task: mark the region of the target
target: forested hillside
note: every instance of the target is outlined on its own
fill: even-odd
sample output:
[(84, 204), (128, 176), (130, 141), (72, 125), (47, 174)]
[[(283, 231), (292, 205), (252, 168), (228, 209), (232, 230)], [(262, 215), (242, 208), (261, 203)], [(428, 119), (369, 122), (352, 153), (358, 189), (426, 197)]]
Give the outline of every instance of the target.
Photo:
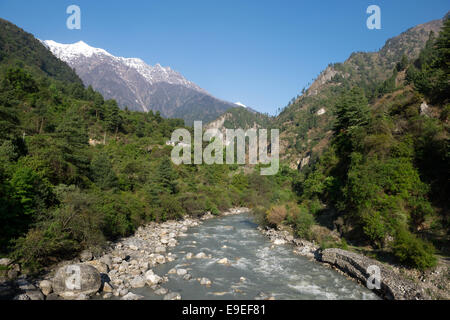
[(222, 115), (218, 118), (208, 124), (206, 128), (215, 128), (221, 130), (224, 134), (226, 129), (235, 129), (240, 128), (245, 130), (250, 129), (259, 129), (257, 128), (265, 129), (269, 129), (273, 128), (275, 118), (271, 117), (266, 114), (259, 113), (242, 107), (236, 107), (228, 110)]
[[(315, 139), (322, 140), (326, 134), (326, 140), (309, 165), (303, 167), (293, 187), (299, 197), (298, 203), (287, 203), (274, 206), (266, 212), (266, 222), (273, 225), (291, 225), (299, 237), (317, 241), (324, 247), (334, 246), (359, 249), (380, 259), (424, 270), (436, 264), (436, 254), (449, 255), (449, 178), (450, 159), (449, 146), (449, 76), (450, 20), (446, 19), (442, 31), (438, 34), (430, 33), (424, 47), (414, 59), (409, 59), (406, 53), (400, 57), (386, 76), (387, 80), (373, 83), (374, 91), (356, 82), (348, 82), (344, 85), (327, 87), (325, 92), (334, 91), (333, 96), (317, 91), (315, 103), (299, 110), (296, 105), (312, 101), (310, 96), (303, 97), (279, 117), (286, 119), (290, 115), (295, 118), (283, 124), (288, 132), (298, 129), (303, 130), (296, 136), (298, 153), (311, 147), (311, 135), (316, 127), (321, 129)], [(316, 117), (319, 106), (325, 107), (329, 114), (327, 120)]]
[(66, 64), (57, 60), (36, 38), (3, 20), (0, 35), (1, 43), (0, 84), (0, 251), (31, 270), (35, 270), (64, 258), (71, 257), (85, 247), (101, 248), (105, 241), (130, 234), (140, 225), (149, 221), (161, 221), (180, 217), (186, 214), (197, 215), (210, 211), (215, 214), (234, 205), (275, 202), (281, 195), (273, 191), (275, 185), (283, 184), (289, 177), (266, 184), (258, 174), (244, 176), (239, 166), (174, 166), (170, 159), (171, 147), (165, 145), (174, 129), (185, 126), (182, 120), (162, 118), (159, 114), (121, 111), (114, 100), (105, 101), (101, 95), (90, 88), (85, 89), (77, 76)]
[(120, 110), (115, 100), (106, 100), (90, 87), (85, 89), (76, 74), (65, 64), (58, 60), (31, 35), (3, 20), (0, 32), (0, 255), (7, 255), (30, 270), (38, 270), (44, 266), (75, 255), (84, 248), (101, 248), (106, 241), (130, 234), (142, 223), (179, 218), (186, 214), (199, 215), (209, 211), (215, 214), (232, 206), (250, 206), (262, 224), (291, 228), (298, 237), (316, 241), (323, 247), (337, 247), (361, 250), (378, 258), (423, 270), (435, 266), (437, 254), (448, 255), (449, 225), (448, 203), (449, 185), (449, 50), (450, 22), (446, 19), (443, 31), (438, 33), (443, 21), (420, 26), (387, 43), (398, 49), (376, 54), (356, 54), (344, 64), (331, 66), (319, 81), (274, 119), (239, 108), (232, 110), (216, 124), (220, 127), (280, 127), (283, 158), (278, 175), (265, 177), (259, 175), (259, 169), (232, 165), (173, 165), (170, 159), (171, 147), (166, 145), (173, 130), (184, 126), (182, 120), (162, 118), (159, 113), (143, 113)]
[(329, 144), (332, 134), (333, 121), (336, 117), (336, 111), (333, 107), (335, 103), (336, 97), (355, 86), (359, 87), (364, 90), (364, 94), (370, 102), (391, 89), (394, 80), (392, 72), (397, 63), (401, 61), (403, 56), (409, 60), (416, 60), (427, 42), (432, 31), (436, 36), (442, 26), (444, 20), (436, 20), (415, 27), (387, 41), (383, 48), (377, 52), (354, 52), (345, 62), (330, 64), (317, 78), (308, 89), (304, 89), (301, 95), (293, 99), (277, 118), (277, 125), (282, 132), (282, 139), (281, 153), (284, 160), (288, 162), (292, 168), (297, 168), (314, 161), (322, 152), (325, 146)]

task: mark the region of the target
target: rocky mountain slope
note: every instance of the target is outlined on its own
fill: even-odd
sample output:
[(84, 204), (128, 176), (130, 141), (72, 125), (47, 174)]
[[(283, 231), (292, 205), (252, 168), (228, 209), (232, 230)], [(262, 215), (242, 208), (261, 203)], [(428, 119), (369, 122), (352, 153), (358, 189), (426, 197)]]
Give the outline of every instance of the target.
[(218, 129), (223, 132), (227, 129), (242, 129), (246, 130), (252, 128), (260, 128), (269, 129), (272, 124), (274, 119), (266, 114), (262, 114), (255, 111), (247, 107), (236, 107), (228, 110), (218, 118), (208, 124), (206, 128), (214, 128)]
[(151, 110), (160, 112), (163, 117), (180, 118), (185, 120), (187, 124), (191, 124), (195, 120), (211, 121), (228, 109), (237, 105), (220, 100), (212, 96), (193, 82), (186, 79), (179, 73), (168, 67), (163, 67), (158, 64), (151, 66), (137, 58), (124, 58), (114, 56), (102, 49), (92, 47), (82, 41), (72, 44), (61, 44), (50, 40), (42, 41), (54, 55), (74, 68), (86, 86), (92, 86), (94, 90), (99, 91), (106, 99), (115, 99), (122, 108), (126, 106), (131, 110), (147, 112)]
[(384, 81), (392, 77), (392, 71), (404, 54), (410, 61), (417, 58), (429, 38), (431, 33), (438, 34), (443, 24), (444, 19), (432, 21), (412, 28), (396, 37), (389, 39), (381, 50), (377, 52), (355, 52), (343, 63), (330, 64), (317, 78), (308, 89), (292, 103), (282, 111), (276, 120), (276, 124), (281, 130), (281, 142), (280, 151), (283, 158), (288, 162), (292, 168), (301, 168), (319, 156), (327, 145), (332, 134), (333, 123), (335, 116), (333, 108), (336, 96), (345, 90), (356, 85), (364, 89), (369, 99), (374, 99), (380, 91)]

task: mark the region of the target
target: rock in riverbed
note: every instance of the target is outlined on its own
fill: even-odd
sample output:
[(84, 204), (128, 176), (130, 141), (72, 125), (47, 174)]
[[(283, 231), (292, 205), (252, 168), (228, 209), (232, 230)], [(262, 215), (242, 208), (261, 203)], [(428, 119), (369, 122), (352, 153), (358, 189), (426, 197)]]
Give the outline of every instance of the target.
[(98, 292), (101, 286), (101, 277), (99, 271), (95, 268), (89, 265), (79, 264), (70, 265), (60, 268), (57, 272), (53, 280), (53, 289), (56, 294), (68, 299), (75, 298), (82, 294), (89, 296), (93, 295)]
[(145, 274), (145, 278), (148, 285), (151, 286), (156, 285), (162, 282), (162, 278), (155, 274), (154, 273), (152, 270), (150, 270)]
[(169, 294), (165, 295), (163, 299), (166, 300), (181, 300), (181, 295), (179, 293), (173, 292), (171, 293), (167, 293)]
[(207, 278), (204, 277), (200, 279), (200, 283), (201, 285), (210, 286), (212, 284), (211, 280), (210, 280)]
[(221, 260), (217, 261), (218, 264), (222, 264), (225, 265), (229, 264), (229, 262), (227, 258), (222, 258), (224, 259), (219, 259)]
[(187, 270), (185, 269), (178, 269), (176, 272), (178, 276), (183, 276), (187, 274)]
[(130, 292), (128, 293), (121, 298), (121, 300), (142, 300), (144, 297), (140, 295), (138, 295)]
[(131, 287), (134, 288), (141, 288), (145, 286), (146, 284), (146, 279), (144, 277), (140, 276), (137, 276), (131, 280), (130, 283)]

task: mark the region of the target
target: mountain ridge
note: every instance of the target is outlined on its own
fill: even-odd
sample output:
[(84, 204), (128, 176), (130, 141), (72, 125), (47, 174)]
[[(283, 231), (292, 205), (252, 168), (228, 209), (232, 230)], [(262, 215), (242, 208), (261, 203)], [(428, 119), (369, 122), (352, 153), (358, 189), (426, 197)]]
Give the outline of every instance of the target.
[(392, 76), (392, 72), (404, 55), (411, 61), (416, 59), (428, 40), (431, 32), (438, 34), (443, 25), (445, 18), (435, 20), (415, 26), (396, 36), (387, 40), (385, 44), (378, 52), (353, 52), (344, 62), (331, 64), (319, 74), (308, 89), (296, 98), (280, 113), (276, 119), (277, 124), (280, 128), (282, 144), (280, 148), (281, 158), (289, 162), (291, 167), (300, 169), (314, 161), (321, 153), (329, 142), (335, 116), (333, 108), (335, 97), (345, 90), (355, 86), (363, 87), (370, 100), (383, 88), (379, 87)]
[[(91, 86), (108, 99), (115, 99), (122, 108), (127, 107), (131, 110), (147, 112), (151, 110), (160, 112), (163, 117), (174, 117), (178, 116), (185, 120), (188, 125), (192, 124), (194, 120), (210, 121), (229, 109), (235, 106), (235, 104), (216, 98), (197, 85), (169, 67), (162, 67), (159, 63), (154, 66), (146, 64), (141, 58), (132, 58), (116, 57), (103, 49), (90, 46), (82, 41), (71, 44), (61, 44), (51, 40), (46, 40), (41, 42), (57, 57), (74, 69), (86, 86)], [(198, 118), (193, 118), (193, 114)]]

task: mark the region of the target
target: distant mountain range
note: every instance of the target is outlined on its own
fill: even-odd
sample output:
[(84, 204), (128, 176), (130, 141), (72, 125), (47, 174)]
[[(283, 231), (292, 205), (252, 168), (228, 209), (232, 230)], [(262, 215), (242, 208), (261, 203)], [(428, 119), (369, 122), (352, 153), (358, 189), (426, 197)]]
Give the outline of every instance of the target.
[(126, 106), (130, 110), (142, 111), (147, 112), (151, 110), (160, 112), (163, 117), (182, 118), (189, 126), (195, 120), (201, 120), (207, 122), (215, 119), (229, 109), (238, 106), (244, 106), (240, 103), (236, 104), (221, 100), (214, 97), (194, 83), (186, 79), (179, 73), (168, 67), (163, 67), (158, 64), (151, 66), (147, 64), (142, 60), (137, 58), (126, 58), (114, 56), (103, 49), (92, 47), (82, 41), (72, 44), (61, 44), (51, 40), (41, 41), (53, 54), (74, 69), (86, 86), (92, 86), (94, 90), (99, 91), (106, 99), (115, 99), (122, 108)]

